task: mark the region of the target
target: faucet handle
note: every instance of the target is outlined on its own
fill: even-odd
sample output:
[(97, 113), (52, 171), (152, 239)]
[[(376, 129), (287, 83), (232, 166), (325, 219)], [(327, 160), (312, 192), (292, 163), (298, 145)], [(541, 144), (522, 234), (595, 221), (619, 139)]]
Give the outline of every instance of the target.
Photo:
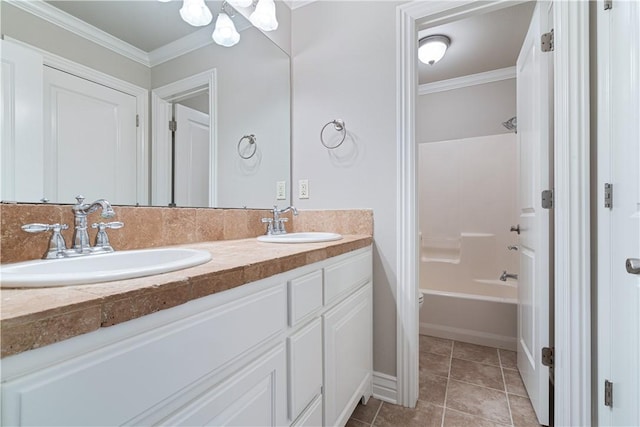
[(35, 233), (54, 230), (52, 231), (57, 232), (68, 229), (68, 224), (61, 224), (57, 223), (53, 224), (32, 223), (21, 226), (21, 229), (27, 232), (31, 233)]
[(86, 198), (82, 195), (79, 195), (75, 197), (76, 200), (79, 205), (83, 204), (83, 203), (85, 199)]
[(108, 236), (106, 232), (106, 228), (113, 229), (118, 229), (124, 226), (123, 222), (116, 221), (107, 223), (102, 222), (98, 223), (94, 223), (90, 226), (93, 228), (97, 228), (98, 232), (96, 236), (94, 247), (98, 250), (106, 252), (113, 252), (113, 248), (110, 244)]
[(266, 234), (269, 235), (270, 235), (274, 233), (274, 222), (273, 218), (262, 218), (261, 221), (263, 223), (267, 223), (267, 229)]
[(65, 256), (66, 244), (62, 235), (61, 234), (61, 230), (65, 230), (69, 228), (67, 224), (58, 224), (60, 223), (50, 224), (33, 223), (31, 224), (26, 224), (21, 227), (24, 231), (31, 233), (35, 233), (47, 231), (53, 231), (49, 243), (49, 247), (43, 258), (48, 259), (57, 258), (61, 258)]
[(119, 221), (115, 221), (113, 222), (106, 223), (102, 222), (98, 223), (94, 223), (90, 226), (93, 228), (98, 228), (100, 232), (101, 231), (105, 231), (105, 229), (119, 229), (123, 227), (124, 223)]

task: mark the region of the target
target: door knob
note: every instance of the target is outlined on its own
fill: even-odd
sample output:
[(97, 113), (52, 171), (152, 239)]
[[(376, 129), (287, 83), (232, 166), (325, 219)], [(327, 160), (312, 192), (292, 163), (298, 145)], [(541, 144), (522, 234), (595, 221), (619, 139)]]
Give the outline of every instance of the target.
[(626, 261), (626, 269), (628, 273), (633, 274), (640, 274), (640, 259), (628, 258)]
[(511, 232), (517, 232), (518, 236), (520, 233), (520, 225), (518, 224), (515, 226), (511, 226), (510, 229)]

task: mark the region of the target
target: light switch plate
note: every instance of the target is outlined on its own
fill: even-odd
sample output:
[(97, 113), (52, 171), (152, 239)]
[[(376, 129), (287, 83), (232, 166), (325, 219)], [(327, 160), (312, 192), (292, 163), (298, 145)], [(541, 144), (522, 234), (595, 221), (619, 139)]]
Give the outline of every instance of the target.
[(309, 199), (309, 186), (307, 178), (302, 180), (299, 180), (298, 184), (299, 190), (299, 199)]
[(276, 186), (277, 187), (276, 194), (276, 199), (279, 200), (286, 200), (286, 181), (277, 181)]

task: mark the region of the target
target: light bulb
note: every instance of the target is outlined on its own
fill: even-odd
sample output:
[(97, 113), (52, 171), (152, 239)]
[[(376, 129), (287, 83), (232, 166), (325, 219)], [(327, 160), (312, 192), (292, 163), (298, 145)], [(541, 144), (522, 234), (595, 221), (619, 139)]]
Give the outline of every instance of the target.
[(216, 21), (215, 28), (212, 35), (214, 41), (221, 46), (230, 47), (238, 43), (240, 39), (240, 35), (237, 31), (233, 22), (229, 16), (225, 12), (220, 12)]
[(254, 11), (249, 18), (250, 22), (255, 26), (265, 31), (271, 31), (278, 28), (278, 22), (276, 18), (275, 5), (274, 0), (259, 0)]
[(251, 6), (253, 2), (253, 0), (227, 0), (227, 1), (233, 8), (241, 7), (245, 8)]
[(183, 20), (193, 26), (206, 26), (211, 22), (213, 17), (211, 12), (205, 4), (204, 0), (184, 0), (182, 8), (180, 10), (180, 14)]

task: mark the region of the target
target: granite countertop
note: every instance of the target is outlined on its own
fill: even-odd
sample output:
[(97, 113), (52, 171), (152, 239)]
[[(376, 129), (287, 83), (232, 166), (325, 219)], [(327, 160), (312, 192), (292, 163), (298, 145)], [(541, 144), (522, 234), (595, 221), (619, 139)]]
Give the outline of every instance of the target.
[(213, 260), (201, 265), (177, 271), (146, 277), (86, 285), (46, 288), (22, 289), (4, 289), (0, 290), (1, 358), (53, 343), (179, 305), (191, 300), (196, 299), (371, 245), (373, 238), (369, 235), (344, 235), (342, 240), (321, 243), (279, 244), (258, 242), (255, 238), (206, 242), (178, 246), (210, 251)]

